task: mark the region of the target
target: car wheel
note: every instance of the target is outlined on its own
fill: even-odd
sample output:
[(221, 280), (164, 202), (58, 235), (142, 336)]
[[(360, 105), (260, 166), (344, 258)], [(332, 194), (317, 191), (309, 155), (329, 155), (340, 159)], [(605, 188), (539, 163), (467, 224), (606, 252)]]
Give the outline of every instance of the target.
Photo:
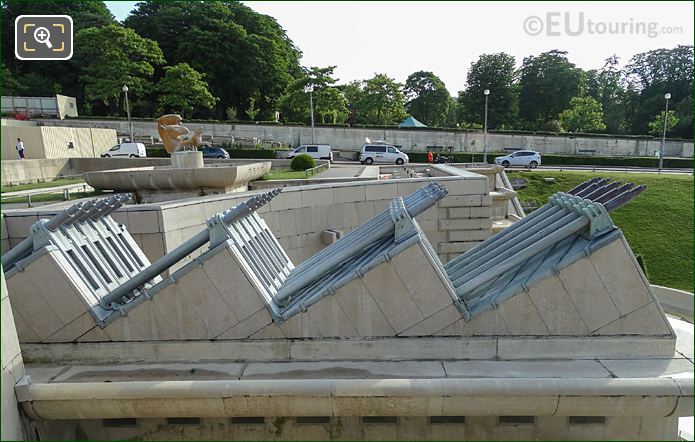
[(400, 158), (399, 157), (396, 161), (396, 165), (402, 165), (404, 162), (404, 160)]
[(506, 161), (506, 160), (502, 162), (501, 165), (506, 168), (510, 166), (510, 165), (509, 161)]
[(110, 158), (110, 155), (109, 154), (105, 154), (101, 157), (106, 158)]
[(369, 157), (365, 159), (365, 163), (368, 165), (374, 164), (373, 163), (373, 159), (370, 157)]
[(530, 169), (533, 169), (537, 168), (538, 164), (536, 161), (531, 161), (529, 165)]
[(217, 155), (217, 159), (224, 159), (224, 156), (223, 155), (219, 155), (218, 157)]
[(128, 157), (131, 158), (136, 158), (136, 155), (132, 154)]

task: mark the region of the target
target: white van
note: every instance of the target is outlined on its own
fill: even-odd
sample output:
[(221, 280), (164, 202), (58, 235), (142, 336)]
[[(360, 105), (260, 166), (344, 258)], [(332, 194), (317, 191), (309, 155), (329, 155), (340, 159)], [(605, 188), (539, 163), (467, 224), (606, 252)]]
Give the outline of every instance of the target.
[(146, 151), (144, 143), (121, 143), (116, 145), (101, 155), (102, 158), (117, 157), (142, 158), (146, 157)]
[(291, 159), (298, 155), (303, 154), (311, 155), (310, 156), (315, 159), (319, 159), (333, 161), (333, 154), (330, 145), (322, 144), (313, 144), (309, 145), (301, 145), (298, 147), (288, 155), (288, 158)]
[(365, 164), (380, 163), (385, 163), (401, 165), (409, 162), (409, 158), (407, 154), (404, 153), (394, 146), (382, 144), (376, 144), (366, 144), (362, 146), (360, 154), (360, 162)]

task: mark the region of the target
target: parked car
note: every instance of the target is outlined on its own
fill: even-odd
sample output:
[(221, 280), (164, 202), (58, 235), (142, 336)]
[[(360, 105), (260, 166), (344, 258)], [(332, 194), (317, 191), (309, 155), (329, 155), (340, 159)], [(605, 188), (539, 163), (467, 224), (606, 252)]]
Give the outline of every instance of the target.
[(146, 157), (146, 151), (144, 143), (133, 143), (127, 142), (125, 143), (120, 143), (114, 146), (110, 149), (102, 154), (100, 156), (104, 158), (115, 157), (143, 158)]
[(198, 149), (203, 154), (203, 158), (207, 158), (226, 159), (230, 158), (229, 153), (225, 149), (217, 147), (206, 147)]
[(532, 169), (534, 169), (541, 164), (541, 156), (539, 152), (527, 150), (522, 150), (503, 156), (495, 157), (494, 162), (498, 165), (502, 165), (503, 167), (518, 166), (526, 167)]
[(361, 163), (367, 164), (378, 163), (385, 163), (401, 165), (410, 161), (408, 155), (402, 152), (394, 146), (381, 144), (366, 144), (362, 146), (359, 159)]
[(287, 158), (291, 159), (298, 155), (303, 154), (311, 155), (310, 156), (315, 159), (319, 159), (333, 161), (333, 155), (332, 150), (330, 145), (322, 144), (313, 144), (309, 145), (301, 145), (289, 154)]

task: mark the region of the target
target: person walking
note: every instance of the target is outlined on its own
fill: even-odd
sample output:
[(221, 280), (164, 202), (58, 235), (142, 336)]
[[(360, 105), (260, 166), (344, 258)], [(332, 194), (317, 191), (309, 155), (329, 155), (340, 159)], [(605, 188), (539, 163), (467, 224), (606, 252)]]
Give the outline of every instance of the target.
[(430, 151), (428, 151), (427, 154), (427, 159), (428, 163), (433, 163), (433, 153)]
[(17, 143), (15, 147), (18, 152), (20, 159), (25, 160), (24, 145), (20, 138), (17, 138)]

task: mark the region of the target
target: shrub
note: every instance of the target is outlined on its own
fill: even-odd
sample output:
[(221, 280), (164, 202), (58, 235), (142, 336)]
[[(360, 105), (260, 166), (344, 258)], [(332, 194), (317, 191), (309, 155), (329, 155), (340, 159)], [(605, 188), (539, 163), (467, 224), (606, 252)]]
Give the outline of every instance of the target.
[(316, 167), (316, 163), (314, 159), (310, 155), (304, 154), (300, 154), (293, 158), (291, 164), (291, 169), (294, 171), (303, 171), (311, 168)]

